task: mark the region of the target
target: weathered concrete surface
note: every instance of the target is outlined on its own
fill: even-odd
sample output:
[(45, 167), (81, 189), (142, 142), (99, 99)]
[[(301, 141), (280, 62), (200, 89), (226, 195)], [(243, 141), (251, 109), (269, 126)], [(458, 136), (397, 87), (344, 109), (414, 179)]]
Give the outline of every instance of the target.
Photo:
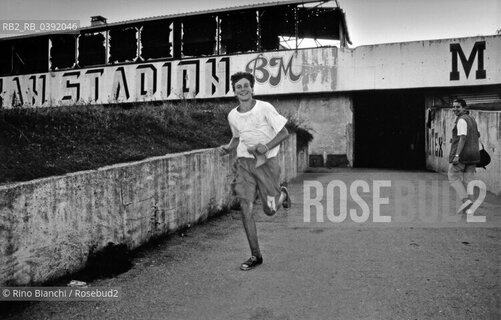
[(309, 147), (310, 154), (322, 155), (326, 164), (328, 155), (346, 155), (349, 159), (353, 159), (353, 137), (347, 136), (353, 124), (353, 102), (351, 97), (344, 93), (323, 95), (305, 95), (298, 97), (279, 97), (268, 100), (283, 114), (294, 114), (301, 123), (306, 127), (310, 128), (314, 138)]
[[(477, 176), (486, 183), (487, 189), (494, 194), (501, 195), (501, 111), (486, 111), (470, 110), (470, 114), (476, 119), (478, 128), (481, 135), (480, 140), (491, 157), (491, 162), (485, 169), (481, 168), (477, 168)], [(449, 167), (448, 158), (451, 144), (452, 132), (456, 117), (450, 109), (437, 109), (431, 124), (431, 128), (427, 129), (428, 133), (427, 150), (427, 167), (438, 172), (446, 173)]]
[[(187, 238), (175, 237), (144, 253), (134, 261), (134, 266), (130, 271), (115, 278), (93, 282), (92, 286), (120, 286), (123, 291), (122, 301), (113, 302), (37, 302), (6, 315), (4, 319), (249, 319), (385, 319), (500, 319), (500, 267), (501, 248), (500, 241), (501, 199), (489, 195), (477, 214), (485, 215), (488, 223), (473, 225), (460, 220), (447, 227), (426, 223), (388, 224), (303, 223), (303, 180), (318, 181), (325, 186), (335, 178), (349, 185), (356, 180), (370, 181), (377, 179), (405, 180), (411, 182), (424, 181), (429, 184), (433, 181), (447, 182), (443, 175), (436, 173), (343, 169), (327, 170), (323, 173), (306, 174), (289, 185), (295, 205), (287, 213), (280, 211), (277, 216), (271, 218), (264, 216), (257, 207), (259, 239), (265, 263), (253, 271), (241, 272), (237, 266), (250, 255), (241, 222), (236, 215), (227, 215), (195, 227)], [(430, 186), (423, 195), (416, 194), (416, 199), (429, 201), (432, 195), (442, 191)], [(390, 193), (390, 205), (382, 207), (381, 215), (390, 215), (396, 208), (392, 205), (395, 195)], [(348, 208), (360, 209), (350, 199)], [(451, 202), (450, 209), (455, 211), (455, 203)], [(368, 203), (372, 197), (364, 195)]]
[[(221, 156), (217, 149), (207, 149), (153, 158), (133, 163), (121, 164), (93, 170), (26, 182), (0, 186), (0, 284), (22, 285), (42, 282), (59, 277), (82, 268), (91, 252), (102, 249), (109, 242), (124, 243), (133, 250), (153, 237), (172, 232), (185, 225), (206, 219), (210, 214), (220, 209), (230, 201), (231, 161), (229, 156)], [(282, 168), (282, 180), (289, 180), (297, 175), (296, 142), (295, 135), (291, 135), (282, 145), (279, 158)]]
[[(497, 84), (501, 83), (501, 65), (500, 61), (501, 39), (500, 35), (433, 40), (367, 45), (354, 48), (342, 48), (338, 50), (336, 90), (344, 91), (383, 89), (426, 88)], [(458, 61), (457, 70), (460, 79), (452, 80), (451, 76), (454, 66), (453, 60), (455, 55), (450, 48), (454, 45), (459, 46), (465, 56), (469, 57), (471, 52), (477, 52), (479, 44), (484, 58), (483, 70), (486, 76), (476, 76), (478, 57), (474, 60), (472, 74), (466, 75), (462, 63)]]
[(0, 188), (2, 202), (0, 207), (1, 237), (0, 275), (1, 283), (26, 284), (45, 281), (82, 268), (91, 251), (103, 248), (108, 242), (125, 243), (131, 248), (135, 248), (152, 237), (174, 230), (180, 226), (197, 221), (208, 215), (210, 210), (221, 206), (228, 198), (228, 190), (224, 187), (228, 179), (229, 167), (228, 159), (221, 158), (216, 150), (205, 150), (156, 158), (129, 164), (116, 165), (95, 170), (4, 186)]
[[(228, 88), (230, 72), (246, 70), (256, 74), (255, 94), (273, 97), (277, 95), (342, 92), (367, 90), (495, 85), (501, 83), (501, 35), (471, 37), (369, 45), (351, 48), (324, 47), (249, 53), (223, 56), (193, 58), (189, 60), (202, 67), (187, 65), (178, 60), (110, 65), (104, 67), (75, 69), (73, 74), (67, 74), (67, 69), (43, 73), (0, 77), (0, 102), (6, 109), (18, 105), (25, 107), (40, 106), (46, 107), (70, 104), (104, 104), (122, 102), (128, 103), (145, 101), (178, 100), (185, 98), (209, 99), (214, 98), (233, 97), (233, 92)], [(68, 80), (81, 90), (69, 90), (66, 84)], [(451, 72), (457, 72), (458, 79), (451, 78)], [(470, 65), (472, 74), (464, 72)], [(461, 56), (472, 61), (462, 62)], [(121, 90), (126, 84), (130, 91)], [(211, 63), (215, 69), (211, 72)], [(182, 80), (188, 74), (187, 81)]]

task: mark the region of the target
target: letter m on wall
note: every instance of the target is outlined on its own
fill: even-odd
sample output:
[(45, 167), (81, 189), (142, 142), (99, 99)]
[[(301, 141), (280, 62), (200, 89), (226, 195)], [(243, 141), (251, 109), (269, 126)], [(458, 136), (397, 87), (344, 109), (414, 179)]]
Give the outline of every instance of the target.
[(450, 44), (450, 51), (452, 55), (452, 70), (450, 73), (450, 79), (451, 81), (460, 79), (460, 76), (458, 68), (458, 55), (465, 72), (466, 78), (468, 78), (471, 69), (475, 60), (475, 57), (477, 57), (477, 62), (476, 79), (486, 79), (486, 71), (484, 68), (484, 52), (486, 48), (486, 44), (485, 41), (477, 41), (474, 45), (468, 59), (466, 57), (459, 43), (454, 43)]

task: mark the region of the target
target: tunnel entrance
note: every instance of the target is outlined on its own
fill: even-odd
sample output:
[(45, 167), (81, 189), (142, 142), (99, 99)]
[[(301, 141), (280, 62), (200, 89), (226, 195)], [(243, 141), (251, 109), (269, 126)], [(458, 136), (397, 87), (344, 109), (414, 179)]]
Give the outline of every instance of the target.
[(354, 97), (354, 167), (403, 169), (410, 170), (418, 170), (425, 169), (425, 105), (424, 94), (414, 90), (391, 90), (386, 91), (374, 91), (357, 93)]

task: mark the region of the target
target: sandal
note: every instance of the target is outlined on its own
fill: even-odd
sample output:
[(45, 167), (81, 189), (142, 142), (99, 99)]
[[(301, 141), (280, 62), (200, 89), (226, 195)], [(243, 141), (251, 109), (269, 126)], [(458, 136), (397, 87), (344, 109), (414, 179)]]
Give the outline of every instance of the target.
[(256, 256), (251, 256), (248, 260), (241, 264), (240, 269), (244, 271), (248, 271), (263, 263), (263, 258), (261, 257), (257, 258)]
[(284, 191), (285, 197), (285, 198), (282, 203), (282, 207), (285, 208), (290, 208), (291, 204), (291, 202), (287, 187), (285, 186), (283, 186), (280, 188), (283, 193)]

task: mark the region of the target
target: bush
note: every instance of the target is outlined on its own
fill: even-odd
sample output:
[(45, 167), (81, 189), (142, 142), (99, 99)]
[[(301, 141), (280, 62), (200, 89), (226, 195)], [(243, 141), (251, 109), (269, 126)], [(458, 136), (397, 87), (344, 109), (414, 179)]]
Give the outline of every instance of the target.
[(305, 125), (304, 121), (298, 119), (295, 115), (289, 114), (287, 116), (288, 121), (286, 125), (287, 130), (291, 133), (296, 133), (297, 145), (297, 150), (300, 150), (306, 147), (313, 139), (313, 134), (309, 131), (313, 131), (312, 129)]

